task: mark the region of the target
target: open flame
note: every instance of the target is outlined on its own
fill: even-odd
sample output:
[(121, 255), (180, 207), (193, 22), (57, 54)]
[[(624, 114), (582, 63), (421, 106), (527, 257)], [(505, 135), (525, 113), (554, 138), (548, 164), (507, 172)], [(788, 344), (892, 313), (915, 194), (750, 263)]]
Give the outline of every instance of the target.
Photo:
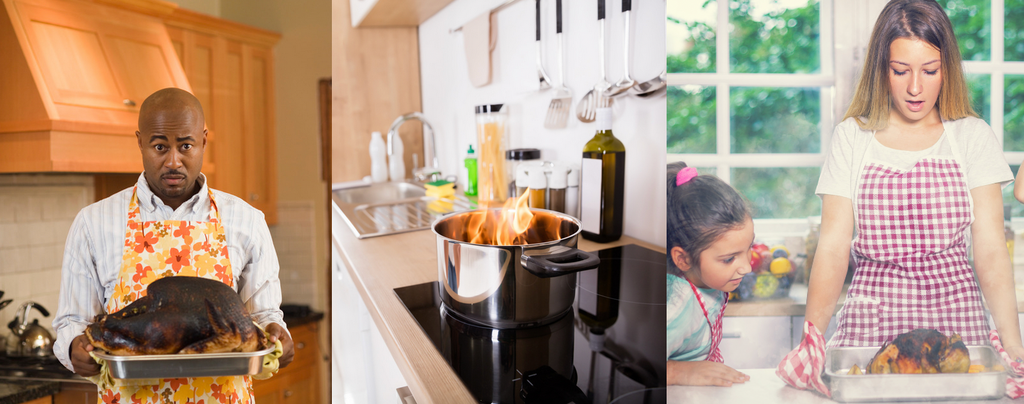
[(523, 245), (558, 240), (564, 237), (562, 226), (564, 219), (549, 212), (531, 210), (528, 206), (528, 192), (521, 196), (507, 199), (500, 210), (487, 207), (474, 211), (461, 213), (453, 217), (451, 224), (438, 231), (447, 237), (476, 244), (493, 245)]

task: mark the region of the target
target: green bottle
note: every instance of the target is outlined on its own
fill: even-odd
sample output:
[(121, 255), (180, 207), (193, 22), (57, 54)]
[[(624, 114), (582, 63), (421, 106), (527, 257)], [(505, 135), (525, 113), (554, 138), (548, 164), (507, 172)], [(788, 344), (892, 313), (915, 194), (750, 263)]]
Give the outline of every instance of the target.
[(585, 239), (602, 243), (616, 241), (621, 237), (623, 230), (623, 219), (625, 148), (621, 141), (613, 136), (611, 125), (611, 108), (597, 108), (597, 133), (584, 147), (581, 169), (580, 192), (580, 219), (582, 223), (582, 235)]
[(464, 161), (465, 173), (464, 179), (466, 179), (464, 195), (469, 196), (477, 196), (477, 160), (474, 150), (470, 144), (467, 156)]

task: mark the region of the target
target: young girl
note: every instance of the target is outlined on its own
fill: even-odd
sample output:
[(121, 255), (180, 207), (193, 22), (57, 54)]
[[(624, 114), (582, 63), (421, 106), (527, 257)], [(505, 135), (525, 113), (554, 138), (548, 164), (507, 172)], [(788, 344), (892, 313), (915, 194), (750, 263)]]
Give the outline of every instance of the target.
[(698, 176), (695, 169), (686, 167), (682, 162), (668, 165), (668, 235), (669, 257), (667, 281), (667, 376), (669, 384), (729, 386), (749, 380), (748, 376), (725, 365), (718, 347), (721, 337), (723, 315), (729, 292), (737, 288), (743, 276), (751, 271), (749, 251), (754, 239), (753, 224), (745, 202), (730, 186), (713, 176)]
[[(1006, 350), (1013, 358), (1024, 358), (1019, 329), (1013, 275), (1003, 236), (1001, 187), (1013, 179), (993, 130), (972, 111), (956, 39), (949, 19), (935, 0), (892, 0), (884, 7), (872, 32), (861, 78), (843, 122), (836, 127), (816, 192), (822, 199), (821, 234), (809, 282), (806, 318), (823, 333), (831, 320), (845, 278), (851, 246), (856, 258), (856, 269), (844, 304), (838, 315), (837, 331), (826, 346), (879, 347), (902, 333), (921, 328), (937, 330), (945, 334), (959, 333), (967, 345), (987, 345), (990, 328), (982, 301), (983, 295)], [(968, 239), (973, 241), (974, 266), (968, 262)]]

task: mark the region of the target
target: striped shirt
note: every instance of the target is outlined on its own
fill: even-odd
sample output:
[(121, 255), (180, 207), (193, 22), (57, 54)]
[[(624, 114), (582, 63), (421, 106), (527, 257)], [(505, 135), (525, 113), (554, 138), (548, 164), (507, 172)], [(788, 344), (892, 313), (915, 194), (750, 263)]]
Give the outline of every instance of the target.
[[(76, 217), (69, 231), (64, 252), (58, 309), (52, 326), (57, 335), (54, 344), (54, 354), (64, 366), (73, 371), (69, 355), (69, 347), (72, 340), (83, 332), (97, 314), (101, 314), (118, 281), (122, 258), (129, 205), (133, 189), (128, 188), (110, 197), (83, 208)], [(274, 322), (286, 328), (280, 306), (282, 298), (279, 277), (279, 263), (264, 214), (237, 197), (213, 189), (223, 226), (234, 279), (234, 287), (255, 321), (264, 327)], [(141, 221), (181, 220), (207, 222), (209, 217), (210, 201), (205, 175), (200, 174), (198, 181), (201, 185), (201, 190), (174, 211), (151, 191), (144, 175), (140, 175), (136, 185)]]
[[(670, 361), (701, 361), (706, 360), (711, 348), (711, 330), (698, 302), (687, 280), (672, 274), (667, 274), (667, 356)], [(702, 296), (713, 323), (716, 319), (724, 303), (724, 293), (714, 289), (696, 288)]]

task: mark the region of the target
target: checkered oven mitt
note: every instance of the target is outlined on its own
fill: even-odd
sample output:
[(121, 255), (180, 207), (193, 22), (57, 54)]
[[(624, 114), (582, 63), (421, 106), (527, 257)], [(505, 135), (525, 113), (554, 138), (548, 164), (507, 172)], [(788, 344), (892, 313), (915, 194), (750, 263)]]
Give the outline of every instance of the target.
[(799, 346), (785, 356), (777, 368), (776, 375), (790, 386), (804, 390), (814, 389), (827, 397), (831, 398), (831, 394), (828, 388), (822, 380), (821, 375), (824, 370), (825, 362), (825, 340), (820, 331), (810, 321), (804, 321), (804, 337)]
[(1006, 382), (1006, 390), (1005, 394), (1012, 399), (1015, 399), (1024, 396), (1024, 364), (1016, 361), (1008, 355), (1002, 346), (996, 330), (990, 330), (990, 340), (992, 345), (998, 352), (1004, 363), (1009, 366), (1008, 375)]

